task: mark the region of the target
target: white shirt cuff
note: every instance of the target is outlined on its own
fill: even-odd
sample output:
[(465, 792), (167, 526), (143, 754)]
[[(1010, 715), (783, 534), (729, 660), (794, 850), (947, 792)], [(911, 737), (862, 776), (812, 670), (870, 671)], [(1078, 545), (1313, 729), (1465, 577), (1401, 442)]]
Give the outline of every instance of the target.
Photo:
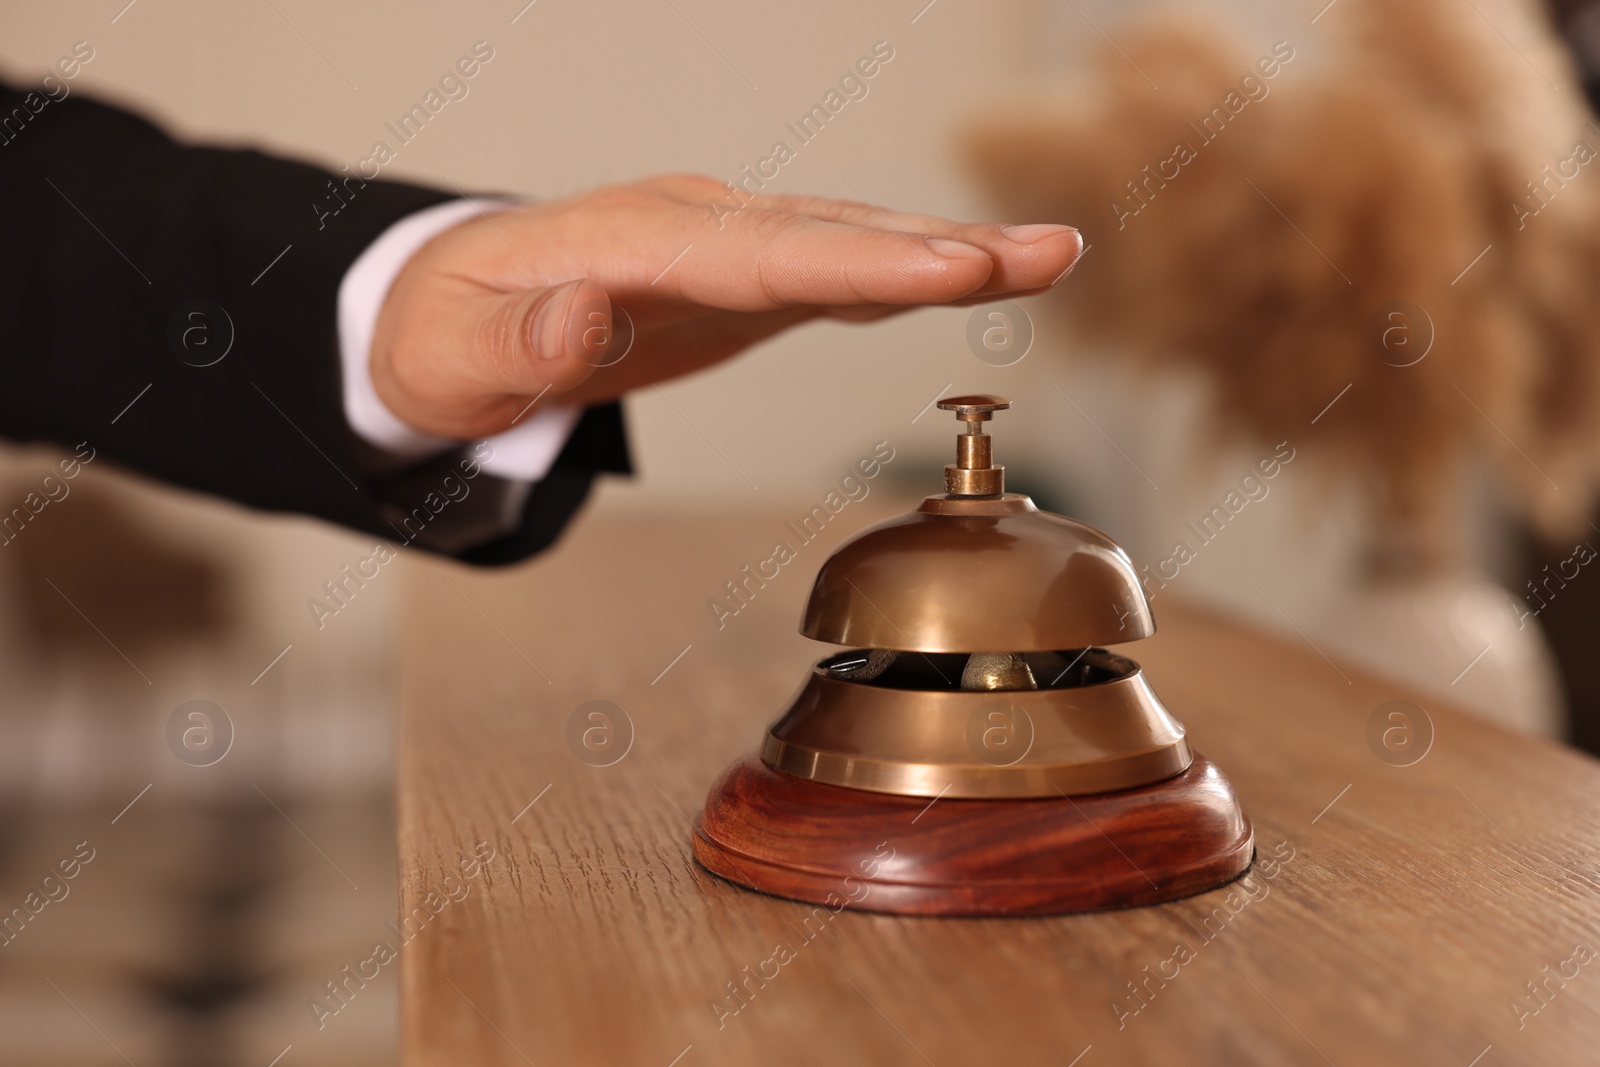
[[(388, 227), (349, 267), (339, 287), (337, 314), (342, 370), (344, 416), (352, 430), (360, 439), (398, 460), (418, 461), (471, 443), (420, 432), (393, 414), (378, 395), (370, 375), (370, 353), (378, 316), (391, 286), (409, 259), (436, 235), (479, 214), (509, 210), (517, 205), (501, 201), (469, 199), (445, 202), (407, 216)], [(551, 404), (504, 432), (482, 439), (491, 446), (479, 462), (483, 470), (502, 478), (531, 481), (542, 480), (560, 453), (582, 413), (582, 408)]]

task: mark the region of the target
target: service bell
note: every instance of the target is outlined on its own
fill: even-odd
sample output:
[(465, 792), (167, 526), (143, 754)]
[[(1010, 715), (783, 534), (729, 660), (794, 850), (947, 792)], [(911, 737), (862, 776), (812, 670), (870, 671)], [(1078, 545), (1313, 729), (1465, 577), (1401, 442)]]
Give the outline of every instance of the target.
[(1102, 647), (1149, 637), (1156, 627), (1133, 563), (1109, 537), (1084, 523), (1042, 511), (1025, 495), (1007, 492), (983, 425), (1011, 401), (977, 394), (938, 401), (964, 423), (955, 463), (945, 468), (946, 494), (928, 497), (915, 511), (872, 527), (838, 548), (818, 573), (800, 629), (810, 639), (852, 647), (819, 660), (753, 756), (734, 764), (712, 789), (692, 841), (696, 858), (709, 870), (744, 887), (830, 906), (924, 914), (1041, 914), (1156, 903), (1213, 888), (1242, 874), (1252, 859), (1253, 834), (1225, 778), (1188, 744), (1182, 724), (1162, 705), (1137, 663)]

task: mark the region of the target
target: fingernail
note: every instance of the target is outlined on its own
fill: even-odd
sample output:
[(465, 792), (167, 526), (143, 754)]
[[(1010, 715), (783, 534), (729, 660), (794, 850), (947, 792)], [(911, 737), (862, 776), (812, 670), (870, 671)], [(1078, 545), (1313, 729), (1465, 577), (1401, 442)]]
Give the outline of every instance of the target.
[(947, 239), (928, 237), (925, 241), (930, 250), (941, 257), (956, 259), (990, 259), (989, 253), (973, 245)]
[(556, 286), (545, 299), (536, 315), (532, 332), (538, 357), (542, 360), (558, 360), (568, 355), (569, 321), (578, 290), (586, 279), (578, 279)]
[(1023, 225), (1005, 225), (1000, 227), (1001, 232), (1009, 239), (1017, 243), (1032, 244), (1047, 238), (1067, 233), (1077, 233), (1073, 227), (1055, 224), (1027, 224)]

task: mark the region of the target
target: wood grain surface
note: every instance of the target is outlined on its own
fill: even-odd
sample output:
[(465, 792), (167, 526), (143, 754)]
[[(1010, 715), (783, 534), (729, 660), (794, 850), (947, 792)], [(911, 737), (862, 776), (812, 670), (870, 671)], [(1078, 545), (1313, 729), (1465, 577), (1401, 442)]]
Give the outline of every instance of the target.
[(810, 580), (834, 543), (906, 504), (879, 493), (846, 509), (719, 629), (708, 603), (787, 535), (783, 523), (813, 501), (765, 501), (767, 510), (650, 512), (602, 498), (551, 553), (523, 568), (487, 573), (426, 561), (408, 571), (400, 781), (402, 1042), (408, 1065), (733, 1065), (844, 1064), (916, 1065), (1287, 1064), (1591, 1064), (1600, 1053), (1600, 764), (1556, 745), (1520, 737), (1422, 699), (1433, 739), (1416, 763), (1423, 718), (1412, 709), (1412, 749), (1389, 700), (1417, 698), (1329, 661), (1302, 642), (1286, 643), (1185, 608), (1170, 590), (1157, 599), (1158, 636), (1118, 650), (1141, 661), (1163, 700), (1232, 783), (1255, 826), (1260, 863), (1233, 886), (1163, 906), (1057, 918), (935, 919), (823, 910), (741, 890), (708, 874), (690, 858), (690, 825), (714, 779), (749, 750), (825, 647), (795, 633)]

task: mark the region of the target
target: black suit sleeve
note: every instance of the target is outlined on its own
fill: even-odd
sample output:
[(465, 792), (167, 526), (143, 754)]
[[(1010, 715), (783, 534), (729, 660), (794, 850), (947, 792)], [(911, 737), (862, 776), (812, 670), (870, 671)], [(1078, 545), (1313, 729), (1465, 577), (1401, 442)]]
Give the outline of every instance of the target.
[[(250, 151), (182, 145), (135, 115), (72, 95), (62, 100), (0, 86), (0, 419), (0, 435), (88, 449), (167, 481), (263, 509), (306, 513), (356, 529), (487, 564), (514, 562), (549, 545), (585, 498), (597, 472), (630, 469), (618, 406), (590, 409), (546, 478), (529, 493), (513, 532), (447, 548), (395, 522), (426, 504), (429, 480), (451, 472), (424, 468), (405, 477), (374, 478), (343, 417), (336, 326), (337, 289), (348, 266), (390, 223), (451, 196), (433, 190), (323, 170)], [(480, 473), (475, 488), (495, 481)]]

